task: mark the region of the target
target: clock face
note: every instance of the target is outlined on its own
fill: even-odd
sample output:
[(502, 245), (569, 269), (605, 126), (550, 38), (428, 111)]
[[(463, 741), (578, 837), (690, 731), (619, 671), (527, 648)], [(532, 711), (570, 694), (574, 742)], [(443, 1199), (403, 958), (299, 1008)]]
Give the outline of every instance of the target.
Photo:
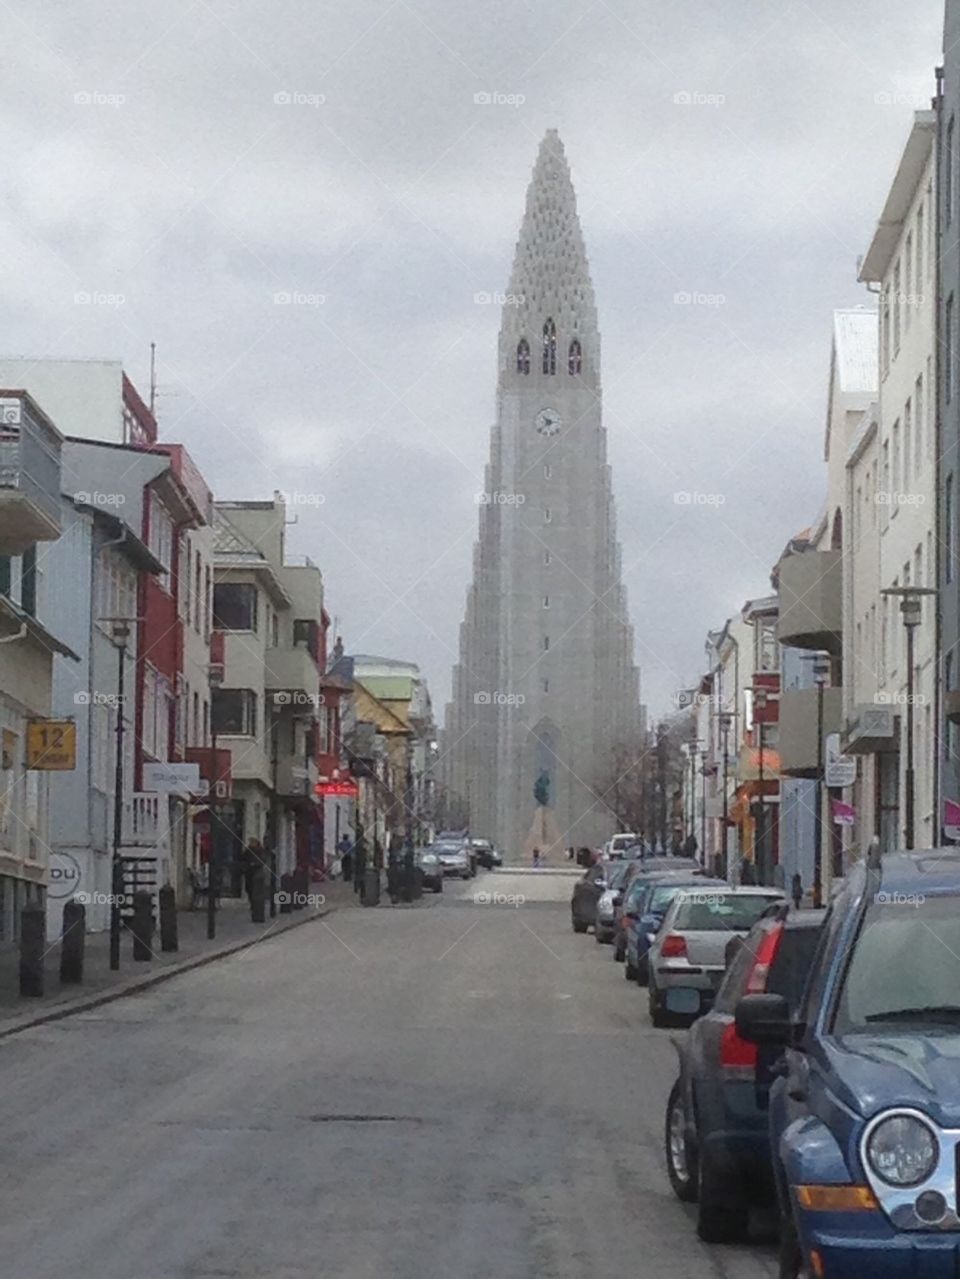
[(545, 436), (555, 436), (560, 432), (562, 424), (561, 415), (553, 408), (544, 408), (538, 413), (535, 423), (537, 432)]

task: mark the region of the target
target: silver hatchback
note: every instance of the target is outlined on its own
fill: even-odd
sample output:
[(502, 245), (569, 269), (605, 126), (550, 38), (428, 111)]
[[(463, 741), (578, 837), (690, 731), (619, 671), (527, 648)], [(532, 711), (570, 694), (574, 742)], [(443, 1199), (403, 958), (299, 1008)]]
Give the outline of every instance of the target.
[(727, 951), (732, 940), (744, 937), (758, 920), (771, 906), (784, 900), (784, 893), (780, 889), (749, 886), (722, 886), (692, 887), (678, 894), (670, 906), (649, 952), (649, 1008), (654, 1026), (664, 1026), (671, 1017), (690, 1019), (709, 1009), (725, 972)]

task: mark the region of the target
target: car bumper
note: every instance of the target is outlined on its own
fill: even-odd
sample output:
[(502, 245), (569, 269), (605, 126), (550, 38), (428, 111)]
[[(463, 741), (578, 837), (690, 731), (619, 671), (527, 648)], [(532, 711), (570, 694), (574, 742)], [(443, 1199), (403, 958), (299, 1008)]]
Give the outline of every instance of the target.
[(452, 876), (461, 875), (469, 873), (469, 865), (464, 865), (460, 866), (454, 865), (444, 865), (442, 868), (442, 874), (445, 876)]
[(806, 1262), (809, 1268), (813, 1249), (819, 1253), (824, 1275), (830, 1279), (862, 1279), (866, 1274), (875, 1279), (956, 1279), (960, 1274), (960, 1236), (955, 1233), (926, 1232), (908, 1233), (895, 1231), (881, 1212), (847, 1214), (848, 1226), (839, 1224), (839, 1217), (832, 1218), (836, 1225), (828, 1226), (813, 1220), (823, 1215), (799, 1212), (801, 1241)]
[(693, 992), (696, 996), (696, 1006), (683, 1007), (683, 1015), (697, 1016), (711, 1009), (724, 974), (724, 969), (720, 968), (689, 966), (685, 968), (659, 962), (655, 967), (655, 984), (661, 1000), (669, 1010), (670, 1004), (667, 998), (671, 991)]

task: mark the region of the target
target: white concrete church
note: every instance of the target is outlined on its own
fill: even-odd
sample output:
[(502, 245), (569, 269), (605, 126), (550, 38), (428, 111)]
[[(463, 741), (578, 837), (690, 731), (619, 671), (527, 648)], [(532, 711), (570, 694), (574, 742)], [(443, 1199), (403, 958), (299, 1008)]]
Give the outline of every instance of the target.
[[(541, 144), (529, 189), (500, 331), (497, 421), (492, 430), (473, 571), (445, 723), (442, 759), (446, 786), (468, 807), (471, 833), (495, 839), (510, 862), (529, 855), (532, 843), (546, 841), (549, 860), (560, 860), (564, 846), (597, 845), (613, 831), (613, 819), (602, 795), (611, 782), (615, 750), (634, 741), (639, 722), (639, 681), (623, 583), (601, 407), (600, 343), (594, 294), (567, 161), (557, 131), (549, 130)], [(547, 799), (546, 813), (540, 811), (534, 789)]]

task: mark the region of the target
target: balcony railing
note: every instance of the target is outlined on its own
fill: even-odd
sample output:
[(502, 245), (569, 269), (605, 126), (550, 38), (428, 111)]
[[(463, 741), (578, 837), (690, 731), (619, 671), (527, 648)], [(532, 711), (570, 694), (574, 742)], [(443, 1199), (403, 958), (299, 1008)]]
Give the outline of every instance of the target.
[(842, 649), (842, 559), (840, 550), (808, 551), (786, 556), (779, 563), (779, 602), (778, 638), (781, 643), (800, 648), (822, 650), (838, 655)]
[(0, 400), (0, 554), (20, 554), (35, 542), (55, 540), (60, 534), (61, 438), (47, 423), (30, 412), (29, 403), (17, 398), (3, 396)]
[(167, 846), (169, 836), (169, 798), (164, 792), (132, 792), (123, 802), (123, 843), (125, 847), (160, 848)]

